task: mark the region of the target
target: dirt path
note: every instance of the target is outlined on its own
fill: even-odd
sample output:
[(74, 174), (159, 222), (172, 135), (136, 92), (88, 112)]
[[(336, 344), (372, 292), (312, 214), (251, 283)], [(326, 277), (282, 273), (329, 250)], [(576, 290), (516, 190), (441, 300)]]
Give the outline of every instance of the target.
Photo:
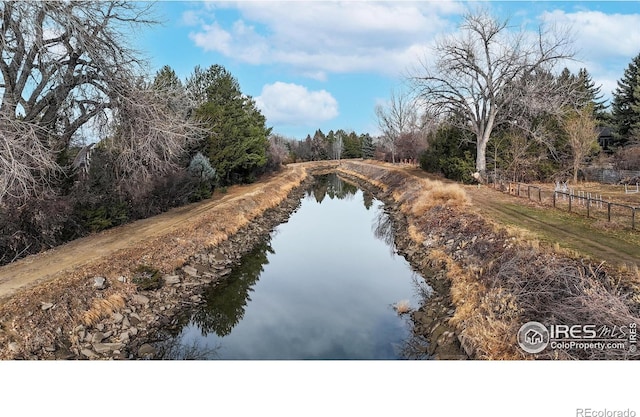
[[(226, 194), (218, 193), (210, 200), (174, 209), (166, 213), (73, 241), (69, 243), (45, 252), (25, 258), (0, 268), (0, 300), (6, 299), (19, 289), (39, 283), (60, 272), (89, 263), (124, 248), (139, 247), (152, 238), (168, 234), (177, 228), (189, 223), (199, 215), (222, 203), (254, 191), (261, 183), (230, 187)], [(527, 229), (544, 241), (557, 242), (562, 246), (612, 264), (629, 263), (640, 263), (640, 232), (634, 242), (622, 239), (612, 232), (591, 227), (580, 217), (540, 207), (532, 207), (524, 200), (485, 187), (479, 188), (467, 186), (465, 188), (473, 203), (473, 209), (499, 223)], [(421, 177), (431, 177), (422, 170), (415, 168), (399, 168)]]
[(73, 241), (45, 252), (27, 257), (10, 264), (0, 267), (0, 300), (8, 298), (18, 290), (45, 281), (50, 277), (60, 272), (86, 264), (100, 258), (106, 257), (117, 250), (139, 246), (151, 238), (168, 234), (173, 230), (190, 222), (199, 215), (224, 202), (230, 201), (240, 196), (251, 192), (261, 184), (259, 183), (249, 185), (229, 187), (227, 194), (216, 193), (211, 199), (177, 208), (156, 216), (138, 221), (79, 239)]
[[(525, 199), (506, 194), (488, 187), (464, 186), (465, 190), (471, 199), (473, 210), (499, 224), (519, 227), (528, 231), (542, 241), (553, 243), (557, 242), (561, 247), (567, 248), (588, 256), (596, 260), (605, 261), (610, 264), (616, 265), (623, 264), (640, 264), (640, 232), (631, 232), (619, 233), (594, 227), (591, 221), (583, 217), (546, 207), (540, 206)], [(408, 172), (420, 177), (433, 178), (418, 168), (407, 168)]]

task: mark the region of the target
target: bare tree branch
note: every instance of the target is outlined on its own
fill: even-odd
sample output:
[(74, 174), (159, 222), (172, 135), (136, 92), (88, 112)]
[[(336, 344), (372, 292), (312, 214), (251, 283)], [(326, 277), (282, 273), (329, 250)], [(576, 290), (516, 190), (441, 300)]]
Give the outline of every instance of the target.
[(525, 90), (513, 88), (514, 84), (540, 71), (547, 71), (562, 60), (571, 58), (573, 54), (570, 50), (571, 38), (559, 36), (556, 31), (541, 28), (534, 40), (523, 31), (511, 33), (507, 21), (500, 21), (483, 11), (473, 14), (467, 14), (458, 34), (445, 37), (436, 44), (434, 50), (436, 58), (434, 63), (422, 62), (420, 70), (410, 77), (417, 92), (424, 100), (430, 111), (435, 114), (454, 115), (464, 122), (459, 126), (475, 134), (477, 152), (476, 169), (481, 172), (486, 171), (486, 146), (493, 130), (498, 124), (510, 122), (513, 116), (508, 112), (514, 103), (526, 104), (531, 94), (544, 95), (548, 86), (543, 84), (529, 84)]

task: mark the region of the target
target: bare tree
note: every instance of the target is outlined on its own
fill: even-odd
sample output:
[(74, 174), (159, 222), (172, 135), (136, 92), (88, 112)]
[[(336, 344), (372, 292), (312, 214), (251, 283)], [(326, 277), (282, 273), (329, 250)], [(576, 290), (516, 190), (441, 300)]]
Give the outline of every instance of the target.
[(411, 133), (417, 129), (417, 124), (419, 119), (415, 100), (406, 93), (397, 94), (393, 90), (387, 104), (378, 104), (375, 109), (378, 125), (381, 131), (382, 144), (391, 151), (392, 157), (392, 162), (395, 162), (398, 142), (402, 135)]
[(138, 76), (143, 64), (138, 53), (127, 44), (127, 30), (154, 22), (148, 16), (150, 4), (124, 1), (17, 2), (5, 1), (0, 4), (1, 23), (0, 28), (0, 98), (0, 116), (2, 132), (2, 157), (0, 161), (0, 199), (7, 195), (22, 199), (34, 193), (49, 177), (49, 173), (61, 169), (55, 164), (59, 153), (69, 148), (73, 140), (84, 128), (109, 122), (110, 111), (123, 102), (121, 94), (131, 89), (131, 80)]
[(344, 137), (347, 133), (342, 130), (335, 133), (333, 142), (331, 142), (332, 154), (332, 159), (336, 160), (340, 160), (341, 158), (344, 145)]
[(483, 11), (465, 15), (459, 33), (442, 39), (434, 46), (435, 60), (432, 66), (427, 62), (421, 62), (421, 70), (411, 77), (417, 90), (430, 110), (436, 114), (457, 115), (462, 122), (460, 126), (474, 133), (477, 151), (476, 169), (483, 174), (486, 170), (486, 147), (493, 130), (498, 124), (511, 122), (512, 115), (509, 110), (515, 102), (526, 105), (530, 96), (543, 97), (550, 84), (541, 83), (542, 78), (536, 78), (537, 83), (526, 84), (526, 88), (512, 88), (514, 83), (526, 78), (532, 80), (531, 75), (541, 71), (547, 71), (560, 61), (572, 57), (573, 53), (569, 50), (570, 40), (566, 33), (540, 27), (535, 37), (525, 31), (511, 32), (507, 21), (500, 21)]
[[(112, 117), (110, 133), (104, 141), (104, 146), (114, 155), (116, 172), (120, 186), (124, 187), (124, 191), (132, 195), (138, 194), (154, 177), (161, 176), (178, 169), (177, 161), (184, 155), (187, 145), (202, 136), (206, 130), (187, 118), (188, 107), (184, 106), (180, 112), (175, 109), (175, 102), (180, 101), (177, 90), (170, 88), (159, 89), (149, 85), (135, 87), (119, 93)], [(187, 98), (183, 94), (184, 102)]]
[(54, 157), (46, 146), (40, 140), (44, 133), (38, 126), (6, 115), (4, 112), (0, 112), (0, 205), (6, 197), (18, 199), (30, 194), (44, 183), (47, 183), (50, 177), (60, 172)]
[(598, 136), (597, 129), (597, 124), (593, 116), (593, 109), (590, 105), (583, 108), (569, 113), (561, 122), (567, 136), (572, 155), (573, 182), (577, 184), (577, 177), (579, 168), (589, 154), (598, 148), (597, 138)]

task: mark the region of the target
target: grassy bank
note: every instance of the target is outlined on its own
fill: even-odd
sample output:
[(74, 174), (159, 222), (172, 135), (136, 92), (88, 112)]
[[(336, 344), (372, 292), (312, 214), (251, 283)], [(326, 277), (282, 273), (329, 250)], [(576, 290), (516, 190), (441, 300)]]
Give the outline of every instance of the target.
[[(0, 308), (0, 358), (38, 358), (48, 348), (68, 346), (69, 336), (78, 325), (91, 325), (123, 308), (127, 300), (133, 299), (138, 291), (134, 278), (141, 267), (155, 271), (159, 276), (171, 273), (185, 264), (191, 256), (206, 248), (215, 247), (229, 238), (266, 211), (279, 205), (307, 176), (306, 170), (299, 166), (287, 168), (280, 173), (250, 186), (231, 187), (226, 195), (211, 203), (197, 204), (188, 208), (188, 216), (182, 216), (179, 221), (141, 244), (105, 253), (96, 259), (75, 267), (47, 275), (45, 266), (54, 263), (64, 255), (64, 247), (24, 260), (25, 265), (42, 263), (42, 278), (4, 301)], [(107, 278), (109, 287), (97, 291), (94, 287), (94, 278), (98, 276)], [(105, 233), (127, 235), (129, 229), (114, 229)], [(144, 228), (137, 232), (145, 233)]]
[(409, 226), (406, 232), (417, 243), (430, 248), (429, 258), (433, 265), (445, 268), (451, 287), (451, 298), (457, 310), (450, 322), (457, 328), (466, 349), (480, 359), (572, 359), (624, 359), (632, 356), (622, 348), (603, 351), (547, 350), (537, 354), (527, 354), (518, 347), (517, 333), (521, 325), (529, 321), (538, 321), (544, 324), (593, 324), (619, 328), (634, 323), (640, 326), (640, 275), (637, 268), (615, 269), (554, 250), (552, 245), (547, 246), (497, 227), (469, 209), (465, 193), (460, 187), (414, 176), (388, 165), (345, 161), (340, 166), (340, 171), (367, 181), (380, 189), (383, 195), (395, 202), (406, 216)]

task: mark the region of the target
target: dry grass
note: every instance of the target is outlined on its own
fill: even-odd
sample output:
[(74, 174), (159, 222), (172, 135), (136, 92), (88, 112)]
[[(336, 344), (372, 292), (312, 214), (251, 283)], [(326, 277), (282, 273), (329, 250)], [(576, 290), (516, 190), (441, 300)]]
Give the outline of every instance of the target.
[(411, 306), (409, 301), (407, 300), (402, 300), (393, 305), (396, 312), (400, 315), (406, 314), (410, 312), (411, 310)]
[(124, 308), (125, 304), (124, 298), (119, 294), (114, 294), (105, 299), (96, 299), (94, 300), (90, 309), (82, 314), (82, 321), (84, 325), (91, 326), (98, 322), (102, 319), (110, 316), (114, 313)]
[(544, 244), (533, 234), (519, 228), (512, 227), (507, 230), (466, 210), (467, 197), (463, 189), (455, 185), (446, 185), (436, 180), (420, 179), (386, 164), (364, 164), (350, 161), (341, 163), (340, 170), (375, 185), (394, 200), (408, 221), (407, 235), (418, 244), (424, 243), (426, 236), (440, 236), (440, 243), (448, 240), (455, 243), (433, 249), (429, 253), (429, 263), (445, 270), (450, 284), (450, 295), (456, 310), (450, 321), (474, 348), (476, 357), (483, 359), (618, 359), (628, 357), (628, 353), (620, 351), (576, 351), (548, 350), (536, 355), (525, 354), (517, 345), (517, 332), (522, 324), (534, 320), (547, 324), (568, 324), (627, 325), (633, 322), (640, 325), (640, 272), (635, 265), (616, 271), (607, 270), (603, 265), (593, 264), (579, 256), (576, 252), (562, 248), (557, 244)]
[[(300, 185), (308, 174), (303, 167), (295, 166), (284, 170), (280, 173), (260, 183), (230, 189), (227, 195), (215, 205), (195, 205), (189, 210), (194, 213), (189, 219), (146, 241), (144, 245), (116, 250), (107, 256), (50, 276), (48, 281), (21, 291), (0, 305), (0, 327), (7, 323), (9, 331), (0, 333), (0, 358), (29, 357), (39, 351), (44, 346), (51, 346), (58, 337), (55, 329), (60, 327), (60, 334), (67, 334), (79, 323), (91, 325), (123, 308), (126, 299), (136, 292), (135, 285), (118, 283), (117, 276), (129, 276), (141, 264), (151, 265), (162, 273), (169, 273), (184, 265), (193, 254), (206, 248), (218, 245), (267, 210), (276, 206), (287, 197), (292, 190)], [(95, 276), (104, 276), (113, 285), (97, 297), (90, 279)], [(9, 341), (15, 341), (22, 347), (19, 353), (9, 351), (6, 347)], [(43, 300), (56, 306), (44, 312), (40, 307)]]

